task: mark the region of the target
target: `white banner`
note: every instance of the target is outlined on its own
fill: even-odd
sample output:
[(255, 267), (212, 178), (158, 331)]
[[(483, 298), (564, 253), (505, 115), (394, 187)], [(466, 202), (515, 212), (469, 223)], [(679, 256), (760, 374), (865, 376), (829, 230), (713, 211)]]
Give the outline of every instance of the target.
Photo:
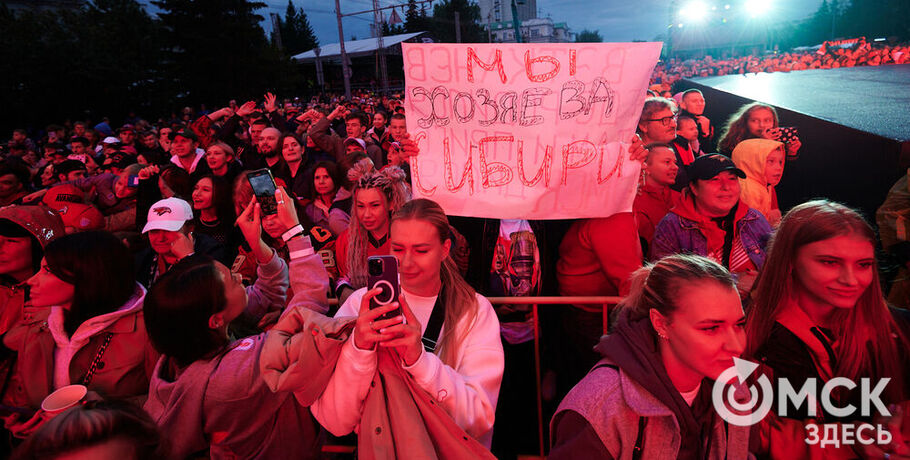
[(641, 163), (628, 160), (628, 144), (635, 132), (649, 80), (660, 53), (661, 43), (459, 44), (402, 44), (407, 89), (405, 101), (408, 131), (420, 148), (419, 156), (411, 159), (413, 195), (438, 201), (449, 215), (500, 218), (549, 219), (602, 217), (631, 210)]

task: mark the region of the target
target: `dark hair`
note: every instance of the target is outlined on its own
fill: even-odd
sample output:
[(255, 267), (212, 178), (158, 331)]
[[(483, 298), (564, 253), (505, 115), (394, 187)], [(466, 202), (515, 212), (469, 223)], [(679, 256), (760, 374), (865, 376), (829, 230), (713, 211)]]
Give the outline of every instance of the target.
[(315, 200), (319, 198), (319, 197), (315, 189), (315, 175), (317, 170), (321, 168), (325, 169), (332, 180), (334, 185), (336, 193), (342, 185), (342, 179), (340, 175), (339, 169), (335, 162), (327, 161), (319, 161), (310, 169), (309, 179), (311, 186), (311, 194), (310, 199)]
[(174, 191), (176, 197), (184, 199), (191, 198), (192, 190), (191, 178), (190, 174), (183, 169), (174, 165), (170, 165), (161, 171), (160, 176), (163, 181)]
[(382, 115), (385, 121), (387, 122), (389, 121), (389, 117), (388, 112), (387, 112), (384, 110), (378, 110), (374, 112), (373, 116), (375, 117), (375, 115)]
[(85, 147), (89, 147), (90, 143), (88, 139), (86, 137), (80, 136), (76, 136), (78, 137), (74, 137), (71, 139), (71, 143), (78, 143), (84, 146)]
[(175, 264), (151, 286), (144, 300), (144, 317), (146, 329), (152, 345), (158, 352), (175, 360), (179, 366), (184, 367), (198, 360), (215, 354), (230, 343), (226, 335), (209, 328), (209, 319), (211, 315), (224, 310), (226, 303), (224, 282), (220, 277), (213, 258), (203, 255), (190, 255)]
[(679, 115), (677, 119), (677, 124), (678, 126), (680, 121), (687, 120), (694, 122), (696, 122), (695, 118), (691, 116), (687, 115)]
[(406, 120), (406, 116), (404, 114), (400, 113), (396, 113), (391, 116), (390, 120), (398, 119), (402, 120)]
[[(194, 189), (200, 180), (208, 178), (212, 183), (212, 203), (219, 221), (232, 227), (236, 218), (232, 198), (232, 184), (227, 181), (224, 177), (217, 176), (212, 173), (207, 173), (198, 178), (194, 184)], [(194, 211), (198, 219), (200, 211)]]
[(271, 124), (267, 118), (262, 117), (254, 119), (250, 123), (250, 125), (260, 125), (271, 126)]
[(75, 286), (72, 304), (64, 319), (64, 329), (70, 334), (74, 333), (78, 326), (88, 319), (115, 311), (127, 302), (136, 290), (136, 283), (132, 255), (129, 250), (119, 239), (109, 232), (97, 231), (87, 231), (63, 236), (49, 243), (45, 249), (45, 260), (51, 273), (65, 282)]
[[(283, 151), (284, 142), (286, 138), (290, 137), (296, 140), (301, 147), (302, 153), (302, 161), (305, 160), (305, 154), (306, 142), (298, 135), (294, 132), (284, 132), (280, 137), (278, 143), (278, 148)], [(282, 155), (282, 161), (284, 160), (283, 153)]]
[[(29, 237), (31, 246), (31, 264), (33, 269), (33, 273), (37, 273), (40, 267), (40, 262), (44, 255), (44, 251), (41, 244), (33, 234), (20, 225), (8, 219), (0, 218), (0, 236), (11, 238), (18, 238)], [(1, 277), (5, 274), (0, 274)]]
[(86, 165), (80, 161), (71, 159), (67, 159), (54, 166), (54, 172), (55, 176), (62, 175), (66, 176), (73, 171), (80, 171), (78, 170), (86, 171), (87, 169)]
[[(365, 113), (360, 111), (356, 111), (350, 113), (345, 116), (345, 121), (355, 120), (355, 119), (359, 121), (362, 127), (366, 128), (366, 127), (370, 126), (370, 117)], [(348, 133), (349, 138), (353, 134)]]
[(72, 407), (45, 423), (16, 450), (12, 458), (17, 460), (38, 459), (48, 459), (80, 449), (99, 445), (117, 439), (126, 439), (133, 448), (134, 458), (141, 460), (160, 458), (161, 437), (157, 426), (147, 413), (134, 404), (113, 400), (93, 400)]
[(10, 174), (14, 175), (16, 178), (23, 186), (27, 186), (31, 178), (30, 170), (20, 161), (13, 161), (8, 159), (6, 160), (0, 161), (0, 177)]

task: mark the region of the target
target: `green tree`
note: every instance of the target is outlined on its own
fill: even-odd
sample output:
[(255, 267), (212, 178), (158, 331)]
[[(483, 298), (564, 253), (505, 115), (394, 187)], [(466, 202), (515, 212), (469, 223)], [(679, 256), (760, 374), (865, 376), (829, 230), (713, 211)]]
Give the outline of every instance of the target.
[(279, 28), (281, 35), (282, 43), (288, 55), (295, 55), (300, 53), (317, 47), (319, 44), (308, 18), (303, 8), (295, 8), (292, 0), (288, 0), (288, 3), (284, 20), (279, 19)]
[(456, 43), (455, 22), (455, 12), (459, 13), (459, 21), (461, 32), (461, 43), (483, 43), (487, 41), (487, 35), (480, 22), (480, 7), (471, 0), (444, 0), (434, 5), (434, 11), (431, 23), (431, 30), (434, 36), (439, 42)]
[(279, 90), (290, 88), (296, 68), (275, 48), (270, 45), (260, 24), (263, 18), (254, 12), (267, 4), (258, 1), (236, 0), (155, 0), (151, 2), (160, 9), (159, 17), (164, 28), (163, 43), (165, 48), (162, 66), (170, 75), (172, 92), (181, 104), (224, 104), (230, 98), (259, 97), (265, 89)]
[(116, 125), (128, 109), (149, 112), (161, 104), (162, 96), (157, 83), (165, 79), (158, 65), (160, 35), (158, 25), (135, 0), (95, 0), (76, 10), (46, 11), (23, 10), (14, 14), (0, 4), (0, 57), (5, 64), (0, 76), (0, 94), (4, 95), (3, 112), (0, 116), (0, 126), (25, 125), (42, 126), (50, 121), (91, 118), (95, 119), (107, 115)]
[(415, 0), (408, 0), (408, 4), (405, 16), (405, 21), (404, 28), (406, 33), (424, 32), (430, 30), (430, 25), (429, 20), (426, 14), (426, 10), (418, 7)]
[(576, 35), (576, 43), (596, 43), (603, 42), (603, 38), (597, 30), (592, 30), (584, 29)]

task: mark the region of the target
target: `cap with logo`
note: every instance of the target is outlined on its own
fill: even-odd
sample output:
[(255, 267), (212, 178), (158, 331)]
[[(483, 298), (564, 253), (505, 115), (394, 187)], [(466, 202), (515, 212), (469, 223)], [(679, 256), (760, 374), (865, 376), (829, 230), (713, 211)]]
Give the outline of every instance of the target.
[(179, 198), (173, 197), (158, 201), (150, 207), (147, 218), (147, 222), (141, 233), (146, 233), (151, 230), (179, 231), (186, 222), (194, 218), (193, 211), (188, 202)]
[(728, 171), (740, 178), (746, 178), (746, 174), (741, 169), (737, 168), (734, 162), (729, 158), (723, 155), (714, 153), (703, 155), (697, 158), (687, 167), (687, 171), (690, 182), (696, 180), (707, 180), (713, 178), (722, 172)]
[(169, 135), (170, 140), (174, 140), (178, 136), (183, 137), (197, 142), (198, 138), (195, 132), (191, 129), (187, 128), (184, 128), (176, 131), (172, 131)]
[(73, 185), (65, 184), (53, 187), (47, 191), (42, 200), (45, 205), (58, 213), (66, 228), (78, 231), (99, 230), (104, 228), (104, 218), (100, 211), (92, 205), (84, 203), (84, 191)]

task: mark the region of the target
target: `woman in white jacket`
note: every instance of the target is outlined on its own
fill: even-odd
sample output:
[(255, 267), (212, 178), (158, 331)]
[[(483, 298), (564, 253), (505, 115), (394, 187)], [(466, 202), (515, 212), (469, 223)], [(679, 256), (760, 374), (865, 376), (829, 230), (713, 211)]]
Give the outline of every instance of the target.
[[(441, 207), (431, 200), (419, 199), (408, 202), (391, 218), (391, 253), (398, 259), (401, 290), (400, 301), (370, 310), (368, 301), (381, 290), (363, 288), (353, 293), (337, 312), (336, 317), (357, 316), (354, 331), (343, 347), (334, 373), (322, 395), (311, 409), (318, 421), (333, 434), (340, 435), (358, 431), (364, 402), (372, 388), (371, 383), (378, 366), (377, 350), (384, 348), (392, 350), (399, 357), (402, 368), (450, 415), (457, 425), (489, 449), (495, 412), (504, 363), (498, 320), (489, 301), (477, 293), (461, 278), (449, 254), (452, 242), (447, 219)], [(443, 321), (437, 341), (423, 336), (436, 308), (443, 309)], [(390, 319), (378, 319), (382, 315), (400, 307), (402, 314)]]

